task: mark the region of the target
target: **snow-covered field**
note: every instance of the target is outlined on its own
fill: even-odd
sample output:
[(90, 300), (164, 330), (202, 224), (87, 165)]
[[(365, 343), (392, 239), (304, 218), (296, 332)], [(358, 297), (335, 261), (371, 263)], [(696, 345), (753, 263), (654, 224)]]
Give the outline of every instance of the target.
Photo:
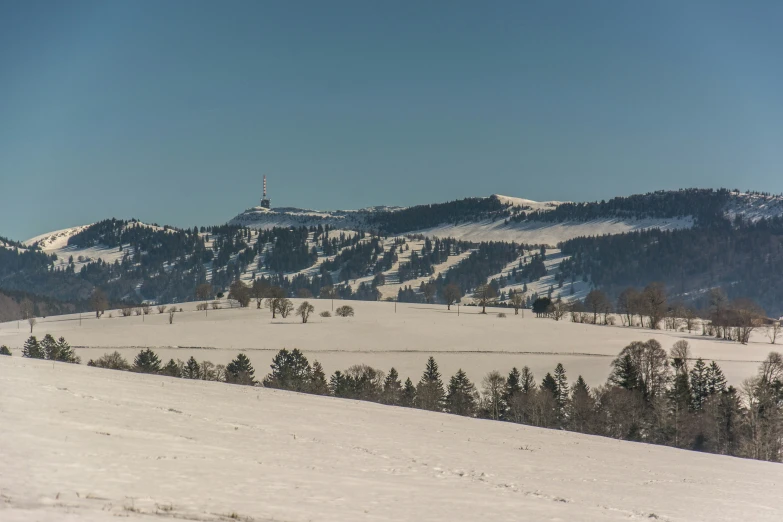
[(0, 357), (0, 519), (5, 522), (175, 519), (207, 521), (238, 520), (299, 522), (317, 521), (616, 521), (639, 520), (692, 521), (778, 521), (783, 519), (783, 465), (719, 456), (551, 430), (281, 391), (143, 375), (11, 357)]
[[(539, 381), (560, 362), (565, 366), (571, 383), (580, 373), (590, 386), (603, 384), (608, 376), (612, 359), (630, 342), (655, 338), (668, 350), (679, 339), (689, 340), (695, 356), (718, 361), (731, 384), (739, 385), (741, 381), (756, 374), (758, 366), (770, 350), (782, 348), (770, 345), (762, 332), (757, 332), (747, 346), (700, 336), (700, 331), (692, 333), (591, 325), (535, 318), (528, 310), (516, 317), (512, 309), (488, 309), (488, 315), (480, 315), (477, 307), (453, 307), (449, 313), (444, 305), (405, 304), (393, 302), (335, 301), (334, 307), (349, 303), (357, 313), (353, 318), (320, 318), (317, 313), (332, 309), (331, 301), (314, 299), (316, 311), (306, 325), (296, 316), (272, 319), (269, 310), (252, 307), (195, 312), (196, 303), (183, 303), (184, 312), (175, 315), (174, 324), (168, 325), (168, 315), (154, 312), (147, 316), (119, 317), (117, 310), (98, 319), (92, 314), (84, 314), (80, 323), (78, 315), (50, 317), (38, 320), (33, 333), (40, 339), (47, 333), (65, 337), (85, 363), (115, 349), (131, 361), (142, 347), (152, 347), (165, 362), (171, 358), (185, 360), (191, 356), (218, 364), (226, 364), (244, 350), (261, 376), (266, 374), (274, 354), (281, 348), (300, 348), (310, 360), (318, 359), (328, 373), (362, 363), (387, 371), (394, 365), (402, 377), (418, 381), (428, 357), (434, 355), (446, 379), (462, 367), (472, 380), (479, 382), (488, 371), (496, 370), (506, 373), (513, 367), (530, 366)], [(22, 346), (29, 335), (29, 327), (24, 321), (0, 324), (0, 344), (7, 344), (18, 357)], [(501, 310), (507, 314), (506, 318), (496, 317)]]

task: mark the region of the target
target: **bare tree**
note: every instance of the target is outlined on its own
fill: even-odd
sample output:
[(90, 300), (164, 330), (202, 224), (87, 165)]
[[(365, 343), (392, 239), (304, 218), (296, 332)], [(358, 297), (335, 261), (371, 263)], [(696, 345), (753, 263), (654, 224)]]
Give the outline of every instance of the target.
[(278, 311), (283, 318), (287, 318), (290, 312), (293, 311), (294, 307), (293, 303), (287, 298), (284, 298), (279, 301), (278, 306)]
[(446, 302), (448, 311), (450, 310), (450, 306), (455, 303), (458, 302), (462, 295), (460, 288), (454, 283), (449, 283), (444, 287), (443, 292), (443, 297)]
[(168, 312), (169, 314), (169, 324), (173, 324), (174, 316), (174, 315), (177, 311), (176, 307), (171, 307)]
[(204, 301), (203, 308), (206, 312), (207, 308), (207, 301), (212, 297), (213, 293), (212, 285), (208, 283), (202, 283), (197, 286), (195, 291), (195, 295), (198, 300)]
[(231, 284), (229, 293), (228, 297), (237, 301), (240, 305), (240, 307), (248, 307), (250, 300), (250, 290), (244, 282), (237, 280)]
[(632, 287), (628, 287), (620, 293), (617, 299), (617, 310), (621, 315), (625, 317), (624, 321), (628, 327), (633, 325), (633, 318), (636, 313), (640, 295), (636, 289)]
[(165, 313), (167, 307), (165, 306), (167, 305), (161, 305), (157, 306), (158, 313), (161, 314)]
[(598, 324), (598, 315), (608, 313), (609, 306), (609, 300), (607, 296), (602, 290), (594, 289), (589, 292), (585, 298), (585, 306), (589, 312), (593, 314), (593, 324)]
[(285, 299), (285, 291), (281, 288), (277, 287), (273, 287), (268, 289), (267, 294), (266, 292), (267, 297), (265, 301), (265, 306), (271, 310), (273, 314), (273, 319), (276, 318), (276, 313), (280, 311), (280, 308), (282, 300)]
[(696, 324), (697, 315), (695, 310), (691, 307), (686, 307), (684, 310), (684, 319), (686, 327), (689, 333), (695, 328)]
[(486, 314), (486, 305), (493, 303), (497, 296), (497, 292), (493, 286), (489, 284), (483, 284), (478, 287), (474, 293), (473, 297), (478, 303), (482, 308), (482, 314)]
[(558, 298), (551, 306), (551, 314), (552, 318), (558, 321), (562, 319), (568, 312), (570, 308), (569, 305)]
[(497, 371), (491, 371), (482, 379), (482, 387), (484, 407), (489, 418), (497, 420), (504, 412), (504, 407), (502, 398), (506, 381), (504, 377)]
[(763, 324), (764, 312), (756, 303), (749, 299), (743, 298), (734, 301), (731, 308), (731, 315), (737, 334), (737, 340), (742, 344), (748, 344), (751, 333), (757, 328)]
[(335, 288), (332, 285), (322, 287), (319, 293), (319, 299), (331, 299), (331, 305), (333, 311), (334, 309), (334, 300), (337, 295)]
[(658, 329), (659, 325), (663, 318), (667, 310), (666, 306), (667, 298), (665, 288), (662, 283), (651, 283), (645, 287), (642, 296), (642, 300), (644, 312), (649, 317), (649, 327), (652, 329)]
[(30, 331), (31, 335), (33, 333), (33, 329), (36, 323), (37, 323), (37, 319), (34, 317), (29, 317), (27, 320), (30, 326)]
[(108, 302), (105, 293), (101, 289), (96, 287), (93, 291), (91, 295), (90, 302), (92, 308), (96, 313), (96, 318), (100, 318), (103, 314), (108, 305)]
[(303, 301), (297, 309), (296, 314), (302, 317), (302, 322), (307, 323), (309, 316), (314, 310), (314, 306), (307, 301)]
[(510, 297), (510, 301), (515, 311), (515, 315), (518, 315), (520, 309), (524, 304), (524, 294), (520, 292), (512, 292)]
[(270, 289), (269, 284), (264, 281), (260, 279), (255, 279), (252, 286), (251, 291), (251, 296), (256, 300), (257, 310), (261, 308), (264, 298), (268, 297), (268, 293)]
[(674, 366), (678, 371), (682, 370), (686, 375), (689, 371), (689, 364), (688, 362), (692, 357), (689, 344), (686, 340), (680, 340), (675, 342), (670, 351), (670, 356)]
[(771, 344), (775, 344), (781, 328), (780, 321), (774, 321), (767, 329), (767, 336)]

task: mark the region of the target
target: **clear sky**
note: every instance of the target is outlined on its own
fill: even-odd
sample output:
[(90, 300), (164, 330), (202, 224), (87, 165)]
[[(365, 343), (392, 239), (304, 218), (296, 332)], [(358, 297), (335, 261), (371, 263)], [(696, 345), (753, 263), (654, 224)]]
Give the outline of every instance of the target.
[(0, 0), (0, 234), (17, 239), (114, 216), (184, 226), (222, 223), (259, 200), (262, 174), (268, 174), (273, 205), (331, 209), (385, 204), (408, 205), (498, 193), (534, 199), (590, 200), (667, 188), (723, 186), (783, 193), (783, 1), (489, 1), (270, 1), (120, 0), (70, 1)]

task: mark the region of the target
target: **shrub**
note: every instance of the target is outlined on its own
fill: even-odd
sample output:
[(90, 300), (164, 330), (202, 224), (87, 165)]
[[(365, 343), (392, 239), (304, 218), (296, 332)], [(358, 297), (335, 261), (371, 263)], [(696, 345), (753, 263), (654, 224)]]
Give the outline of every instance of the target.
[(0, 347), (0, 355), (10, 356), (12, 355), (10, 350), (7, 346), (3, 345), (1, 346)]
[(167, 307), (165, 306), (167, 305), (161, 305), (157, 306), (158, 313), (161, 314), (165, 313)]
[(128, 317), (133, 315), (133, 308), (131, 307), (127, 307), (127, 306), (121, 308), (120, 312), (123, 317)]
[(88, 366), (117, 370), (129, 370), (130, 366), (118, 351), (115, 351), (110, 354), (105, 354), (97, 360), (91, 360), (88, 362)]
[(220, 303), (217, 301), (213, 301), (211, 304), (212, 309), (215, 310), (220, 309)]
[(500, 318), (505, 318), (507, 317), (505, 313), (501, 312), (497, 314), (497, 317)]
[(335, 313), (337, 316), (344, 317), (354, 316), (354, 310), (351, 306), (347, 305), (343, 305), (343, 306), (338, 307)]
[(319, 315), (321, 316), (319, 317), (327, 318), (331, 317), (331, 313), (328, 311), (322, 311)]
[(143, 314), (145, 315), (149, 315), (151, 310), (151, 309), (150, 305), (146, 304), (143, 304), (141, 308)]
[(209, 308), (208, 307), (207, 303), (199, 303), (198, 305), (197, 303), (196, 310), (199, 311), (205, 311)]

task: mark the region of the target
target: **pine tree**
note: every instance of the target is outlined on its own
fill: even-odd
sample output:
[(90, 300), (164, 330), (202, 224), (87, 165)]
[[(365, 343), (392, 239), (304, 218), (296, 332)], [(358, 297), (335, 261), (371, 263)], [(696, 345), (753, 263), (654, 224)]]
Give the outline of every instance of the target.
[(528, 366), (524, 366), (520, 374), (520, 388), (522, 393), (527, 394), (535, 390), (536, 386), (534, 375)]
[(641, 384), (637, 369), (629, 353), (624, 356), (614, 360), (612, 364), (613, 369), (608, 381), (613, 385), (630, 390), (639, 389)]
[(287, 349), (281, 349), (274, 357), (271, 367), (272, 371), (264, 379), (263, 383), (265, 387), (283, 389), (302, 392), (307, 391), (312, 370), (307, 359), (300, 350), (295, 348), (289, 352)]
[(719, 365), (713, 360), (707, 370), (708, 394), (713, 395), (719, 393), (724, 393), (726, 390), (726, 379)]
[(309, 385), (309, 393), (320, 395), (329, 395), (329, 388), (322, 365), (316, 359), (312, 366)]
[(466, 416), (473, 416), (475, 413), (478, 395), (474, 385), (468, 378), (463, 370), (459, 369), (457, 373), (451, 377), (448, 387), (448, 392), (445, 401), (447, 411), (454, 414)]
[(558, 387), (557, 382), (553, 376), (549, 373), (547, 373), (540, 386), (540, 390), (550, 393), (553, 398), (557, 401), (558, 395)]
[(416, 389), (416, 405), (418, 408), (432, 411), (441, 411), (445, 394), (444, 392), (443, 385), (437, 364), (431, 355), (427, 362), (424, 372)]
[(595, 402), (590, 393), (590, 390), (580, 374), (571, 390), (571, 397), (568, 406), (568, 414), (567, 416), (569, 429), (583, 433), (587, 433), (591, 432), (592, 419), (595, 406)]
[(189, 379), (200, 379), (201, 375), (201, 371), (200, 367), (198, 363), (192, 355), (187, 362), (184, 369), (183, 373), (183, 377)]
[(182, 376), (180, 369), (176, 362), (171, 358), (170, 361), (165, 365), (161, 371), (162, 374), (178, 378)]
[(702, 358), (699, 358), (694, 365), (690, 372), (690, 384), (692, 399), (692, 406), (695, 411), (700, 411), (709, 395), (708, 369)]
[(49, 360), (59, 360), (58, 353), (58, 348), (57, 343), (51, 334), (46, 334), (44, 338), (40, 343), (40, 347), (42, 351), (45, 358)]
[(414, 407), (416, 402), (416, 388), (412, 382), (410, 378), (407, 378), (403, 389), (401, 401), (401, 406), (410, 407)]
[(76, 356), (73, 350), (64, 338), (65, 337), (60, 337), (57, 342), (57, 348), (58, 360), (63, 362), (70, 363), (79, 364), (81, 361), (80, 357)]
[(149, 348), (139, 352), (134, 361), (133, 371), (141, 373), (159, 373), (161, 368), (161, 363), (159, 357)]
[(509, 408), (515, 396), (522, 393), (521, 376), (519, 370), (515, 367), (513, 367), (506, 380), (505, 388), (503, 393), (502, 400), (506, 407), (502, 413), (501, 418), (507, 420)]
[(10, 350), (7, 346), (3, 345), (0, 345), (0, 355), (6, 356), (10, 356), (12, 355)]
[(556, 391), (555, 398), (558, 404), (558, 408), (562, 411), (568, 400), (569, 392), (569, 388), (567, 380), (566, 372), (562, 364), (558, 363), (554, 371), (554, 379), (556, 383)]
[(230, 383), (252, 386), (256, 384), (254, 377), (254, 369), (247, 356), (243, 353), (239, 353), (236, 358), (229, 363), (226, 367), (226, 381)]
[(24, 344), (22, 352), (23, 357), (40, 359), (44, 359), (45, 355), (42, 349), (40, 344), (37, 340), (35, 336), (30, 336)]
[(350, 390), (349, 389), (347, 381), (345, 377), (341, 371), (337, 370), (330, 378), (329, 385), (330, 393), (335, 397), (344, 397), (348, 396)]
[(384, 382), (381, 402), (385, 404), (394, 405), (400, 405), (402, 398), (402, 384), (399, 378), (399, 375), (396, 369), (392, 366)]

